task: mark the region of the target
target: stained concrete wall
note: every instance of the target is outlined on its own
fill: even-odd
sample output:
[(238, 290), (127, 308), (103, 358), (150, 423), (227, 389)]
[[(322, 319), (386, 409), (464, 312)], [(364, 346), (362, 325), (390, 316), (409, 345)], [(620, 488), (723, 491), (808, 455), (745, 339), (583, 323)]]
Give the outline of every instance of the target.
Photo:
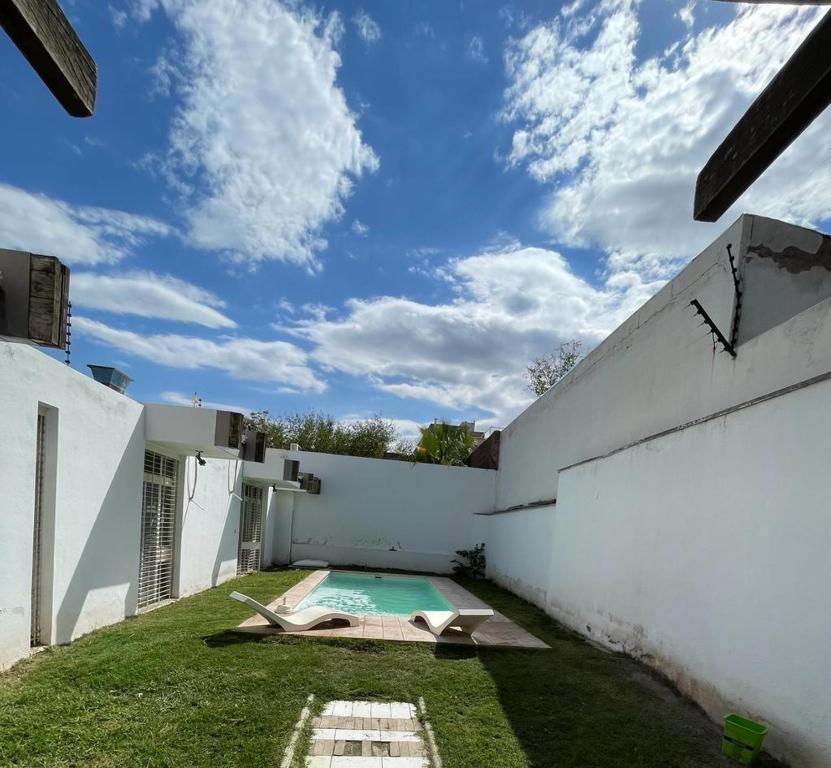
[(299, 458), (301, 471), (312, 472), (323, 480), (321, 495), (277, 491), (277, 502), (272, 507), (272, 547), (278, 562), (287, 562), (289, 554), (286, 542), (291, 541), (291, 559), (322, 559), (338, 565), (354, 565), (434, 572), (450, 572), (456, 549), (467, 549), (482, 540), (483, 526), (476, 514), (493, 509), (495, 471), (300, 452), (288, 454), (289, 458)]
[[(734, 292), (726, 245), (730, 243), (742, 270), (751, 238), (755, 247), (767, 245), (780, 252), (792, 241), (803, 247), (818, 247), (816, 239), (806, 243), (806, 230), (759, 217), (743, 216), (595, 349), (571, 373), (502, 430), (496, 508), (556, 498), (558, 469), (771, 391), (830, 369), (829, 348), (815, 348), (804, 338), (781, 338), (762, 345), (742, 344), (736, 360), (723, 353), (714, 354), (711, 337), (689, 305), (697, 298), (728, 337), (734, 308)], [(749, 272), (747, 294), (743, 300), (742, 322), (753, 323), (757, 330), (778, 312), (780, 299), (774, 287), (761, 288)], [(811, 300), (803, 279), (794, 287), (791, 274), (783, 266), (778, 273), (793, 316)], [(814, 295), (821, 297), (831, 286), (822, 269), (811, 270), (819, 283)], [(758, 258), (748, 264), (755, 271)]]
[[(831, 765), (831, 732), (820, 713), (831, 711), (831, 699), (820, 680), (831, 679), (826, 653), (830, 619), (815, 607), (826, 602), (822, 587), (829, 582), (828, 552), (831, 544), (823, 466), (830, 449), (831, 302), (824, 260), (827, 238), (759, 217), (743, 217), (568, 375), (502, 432), (496, 510), (556, 497), (556, 503), (488, 517), (488, 575), (586, 635), (640, 657), (667, 673), (717, 720), (728, 708), (756, 715), (774, 726), (769, 743), (773, 752), (809, 768)], [(715, 351), (709, 335), (692, 316), (689, 302), (696, 297), (726, 334), (731, 326), (734, 294), (726, 248), (728, 242), (737, 256), (745, 290), (737, 358)], [(793, 272), (786, 257), (796, 250), (813, 258), (815, 266)], [(759, 256), (765, 247), (778, 256)]]
[(719, 721), (727, 712), (743, 712), (770, 725), (768, 748), (799, 766), (831, 765), (831, 685), (831, 663), (826, 642), (831, 635), (831, 612), (817, 608), (828, 604), (828, 586), (831, 582), (831, 522), (825, 478), (831, 449), (831, 381), (826, 381), (561, 473), (560, 498), (552, 513), (545, 598), (548, 611), (593, 639), (646, 660), (666, 674)]
[(46, 493), (44, 570), (43, 641), (60, 644), (135, 612), (140, 533), (140, 506), (144, 443), (142, 406), (27, 345), (0, 341), (0, 578), (0, 667), (6, 666), (29, 653), (37, 414), (39, 405), (47, 407), (47, 451), (51, 470)]

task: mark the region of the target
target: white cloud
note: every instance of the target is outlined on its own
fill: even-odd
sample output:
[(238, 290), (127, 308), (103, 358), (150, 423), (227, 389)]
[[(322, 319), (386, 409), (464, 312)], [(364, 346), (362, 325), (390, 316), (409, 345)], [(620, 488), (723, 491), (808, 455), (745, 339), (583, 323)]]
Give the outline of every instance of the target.
[(294, 391), (325, 392), (326, 385), (309, 366), (308, 355), (296, 345), (281, 341), (263, 341), (247, 338), (221, 337), (216, 340), (175, 334), (159, 334), (143, 335), (130, 331), (118, 329), (84, 317), (76, 316), (73, 320), (73, 331), (127, 354), (140, 357), (157, 364), (180, 369), (200, 369), (209, 368), (223, 370), (234, 379), (276, 383)]
[(218, 251), (251, 265), (267, 258), (292, 262), (316, 271), (320, 266), (317, 254), (326, 247), (321, 227), (341, 216), (355, 179), (379, 166), (377, 157), (364, 141), (343, 93), (335, 82), (341, 61), (335, 46), (342, 23), (335, 13), (325, 19), (293, 3), (289, 6), (266, 0), (161, 0), (133, 6), (138, 18), (147, 19), (157, 6), (166, 12), (178, 34), (163, 59), (165, 66), (157, 66), (179, 101), (170, 130), (168, 152), (157, 161), (170, 185), (181, 197), (190, 243), (196, 247)]
[(145, 271), (136, 271), (115, 275), (108, 275), (85, 272), (73, 274), (71, 280), (71, 297), (74, 306), (90, 308), (120, 314), (125, 314), (195, 323), (211, 328), (234, 328), (237, 324), (218, 310), (225, 307), (225, 302), (211, 292), (174, 277)]
[[(193, 395), (187, 395), (184, 393), (176, 391), (164, 391), (159, 395), (162, 401), (176, 405), (187, 406), (193, 407)], [(238, 405), (219, 402), (202, 399), (201, 407), (211, 409), (238, 412), (242, 413), (247, 416), (251, 414), (251, 408)]]
[(108, 9), (114, 26), (119, 30), (124, 28), (128, 20), (128, 14), (125, 10), (116, 8), (111, 5), (108, 5)]
[(686, 4), (677, 11), (677, 16), (688, 29), (693, 27), (695, 22), (695, 16), (694, 12), (696, 3), (696, 0), (687, 0)]
[(363, 10), (361, 10), (353, 16), (353, 21), (360, 35), (364, 41), (370, 44), (379, 41), (382, 35), (380, 27), (374, 19), (367, 13)]
[(74, 205), (39, 194), (35, 194), (7, 184), (0, 183), (0, 231), (2, 235), (2, 247), (15, 248), (55, 256), (72, 265), (87, 265), (117, 262), (148, 238), (172, 235), (170, 226), (152, 218), (110, 209)]
[(388, 296), (347, 302), (345, 316), (335, 319), (320, 316), (296, 322), (293, 332), (315, 345), (311, 355), (323, 366), (366, 378), (377, 388), (401, 397), (431, 401), (447, 408), (463, 410), (483, 409), (493, 416), (481, 421), (486, 425), (506, 423), (531, 400), (524, 381), (525, 366), (535, 355), (555, 349), (560, 342), (580, 337), (590, 346), (604, 337), (656, 290), (657, 285), (643, 284), (635, 275), (619, 276), (604, 288), (595, 288), (573, 273), (565, 259), (554, 251), (511, 244), (504, 248), (449, 262), (435, 278), (449, 282), (458, 298), (434, 305)]
[(759, 7), (738, 8), (735, 18), (721, 28), (708, 28), (687, 36), (663, 55), (638, 63), (635, 56), (640, 33), (637, 0), (602, 0), (576, 13), (536, 27), (506, 49), (506, 66), (510, 82), (505, 94), (504, 118), (515, 125), (509, 163), (525, 167), (535, 179), (551, 185), (550, 197), (541, 216), (543, 225), (563, 244), (581, 247), (600, 246), (610, 257), (611, 271), (637, 269), (641, 274), (666, 276), (704, 247), (744, 209), (809, 225), (826, 218), (831, 207), (828, 166), (818, 165), (817, 158), (831, 157), (831, 112), (818, 120), (715, 226), (692, 221), (695, 176), (732, 126), (824, 12), (814, 8)]
[(474, 35), (469, 41), (467, 53), (472, 60), (481, 63), (487, 63), (489, 60), (484, 51), (484, 43), (481, 37)]
[(357, 235), (361, 237), (366, 237), (370, 230), (369, 226), (357, 219), (352, 222), (351, 228), (352, 232)]

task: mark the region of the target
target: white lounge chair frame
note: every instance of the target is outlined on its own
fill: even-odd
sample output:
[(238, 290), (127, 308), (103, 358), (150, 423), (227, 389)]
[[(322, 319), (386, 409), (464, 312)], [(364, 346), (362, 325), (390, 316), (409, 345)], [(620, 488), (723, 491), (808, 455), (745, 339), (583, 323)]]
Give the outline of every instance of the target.
[(418, 618), (422, 619), (433, 634), (439, 636), (450, 627), (456, 627), (471, 636), (481, 624), (493, 617), (494, 613), (492, 609), (459, 609), (454, 611), (415, 611), (409, 618), (413, 622)]
[(231, 598), (245, 604), (268, 621), (270, 625), (280, 627), (286, 631), (306, 631), (322, 623), (333, 620), (340, 620), (348, 622), (349, 626), (358, 626), (359, 618), (355, 615), (319, 606), (314, 606), (290, 613), (279, 614), (272, 611), (254, 599), (241, 593), (235, 591), (230, 594)]

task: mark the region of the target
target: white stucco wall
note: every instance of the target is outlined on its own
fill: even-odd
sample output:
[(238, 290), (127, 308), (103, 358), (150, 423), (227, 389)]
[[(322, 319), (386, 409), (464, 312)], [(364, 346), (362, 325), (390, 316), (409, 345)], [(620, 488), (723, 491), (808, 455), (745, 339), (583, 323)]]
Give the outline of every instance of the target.
[[(724, 332), (729, 333), (733, 307), (733, 287), (725, 245), (732, 242), (734, 255), (742, 256), (752, 235), (754, 244), (769, 242), (778, 249), (791, 239), (801, 244), (805, 241), (804, 229), (751, 216), (743, 216), (667, 285), (600, 344), (564, 380), (530, 406), (502, 432), (497, 490), (498, 509), (557, 497), (557, 473), (560, 468), (818, 374), (831, 369), (831, 325), (825, 321), (827, 299), (818, 305), (826, 308), (809, 316), (802, 312), (803, 322), (782, 325), (743, 344), (736, 360), (723, 353), (714, 354), (710, 336), (688, 303), (696, 297)], [(774, 290), (754, 286), (743, 310), (758, 315), (757, 303), (779, 301)], [(786, 284), (793, 282), (786, 271), (782, 270)]]
[[(730, 708), (771, 723), (770, 750), (809, 768), (831, 765), (831, 729), (823, 717), (831, 708), (826, 682), (831, 676), (825, 648), (831, 632), (823, 586), (831, 582), (827, 556), (831, 543), (824, 465), (829, 454), (831, 403), (831, 304), (828, 275), (815, 269), (792, 273), (782, 255), (739, 265), (747, 275), (745, 308), (752, 337), (739, 344), (737, 359), (713, 351), (709, 334), (692, 315), (689, 300), (697, 297), (723, 330), (729, 331), (734, 294), (726, 256), (727, 241), (740, 257), (750, 239), (781, 253), (789, 244), (810, 252), (823, 239), (802, 229), (745, 216), (604, 342), (563, 381), (517, 418), (502, 434), (496, 509), (555, 498), (557, 503), (487, 517), (488, 575), (586, 635), (638, 656), (666, 672), (717, 720)], [(756, 400), (788, 388), (797, 388), (760, 403)], [(700, 421), (722, 411), (730, 412), (712, 421)]]
[(177, 597), (183, 597), (217, 585), (236, 575), (238, 550), (242, 481), (242, 463), (234, 460), (207, 459), (205, 466), (198, 466), (195, 457), (182, 457), (180, 464), (180, 501), (178, 569), (175, 577)]
[(135, 612), (140, 531), (139, 518), (144, 443), (142, 406), (27, 345), (0, 341), (0, 532), (0, 668), (8, 665), (29, 653), (31, 575), (37, 416), (39, 403), (52, 409), (47, 416), (47, 450), (55, 457), (53, 485), (48, 492), (44, 581), (52, 581), (44, 596), (45, 642), (62, 643)]
[[(770, 725), (768, 748), (796, 765), (817, 768), (831, 764), (831, 658), (828, 653), (831, 624), (828, 595), (831, 578), (831, 524), (826, 477), (831, 446), (831, 382), (827, 381), (562, 472), (558, 504), (533, 534), (547, 537), (547, 574), (537, 598), (553, 616), (606, 645), (633, 654), (661, 670), (718, 719), (731, 710), (745, 713)], [(520, 560), (509, 570), (519, 572), (527, 566)]]
[[(141, 531), (140, 526), (144, 447), (180, 459), (177, 547), (173, 594), (183, 596), (214, 586), (236, 574), (242, 465), (235, 460), (211, 459), (194, 475), (195, 458), (181, 455), (181, 444), (145, 442), (145, 406), (107, 388), (30, 345), (0, 340), (0, 517), (0, 670), (29, 654), (37, 418), (39, 408), (46, 408), (46, 468), (44, 502), (44, 553), (42, 559), (42, 641), (48, 644), (65, 643), (95, 629), (136, 613)], [(188, 425), (199, 419), (213, 424), (214, 415), (181, 409)], [(204, 433), (207, 447), (213, 443), (213, 432)], [(181, 440), (186, 431), (169, 436)]]
[(285, 542), (289, 540), (292, 503), (294, 517), (291, 559), (316, 558), (339, 564), (448, 573), (456, 549), (467, 549), (481, 540), (482, 532), (474, 513), (492, 510), (493, 506), (495, 471), (300, 452), (288, 456), (299, 459), (301, 471), (312, 472), (323, 480), (320, 496), (277, 491), (278, 500), (272, 509), (274, 555), (287, 557)]

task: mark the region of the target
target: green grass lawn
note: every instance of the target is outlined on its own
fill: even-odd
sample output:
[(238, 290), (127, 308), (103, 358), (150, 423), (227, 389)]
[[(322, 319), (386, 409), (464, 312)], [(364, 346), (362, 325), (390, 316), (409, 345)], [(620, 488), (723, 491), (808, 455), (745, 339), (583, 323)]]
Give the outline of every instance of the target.
[[(489, 583), (464, 585), (553, 647), (549, 650), (478, 648), (324, 638), (246, 636), (228, 631), (251, 613), (226, 595), (235, 587), (266, 603), (307, 574), (282, 570), (252, 575), (92, 634), (67, 647), (51, 648), (0, 676), (0, 766), (276, 766), (307, 696), (313, 692), (320, 704), (330, 699), (384, 699), (416, 702), (423, 695), (446, 768), (518, 768), (526, 766), (561, 768), (695, 768), (736, 765), (720, 755), (720, 731), (698, 709), (681, 699), (632, 660), (596, 650), (528, 604)], [(760, 766), (778, 765), (765, 757)]]

